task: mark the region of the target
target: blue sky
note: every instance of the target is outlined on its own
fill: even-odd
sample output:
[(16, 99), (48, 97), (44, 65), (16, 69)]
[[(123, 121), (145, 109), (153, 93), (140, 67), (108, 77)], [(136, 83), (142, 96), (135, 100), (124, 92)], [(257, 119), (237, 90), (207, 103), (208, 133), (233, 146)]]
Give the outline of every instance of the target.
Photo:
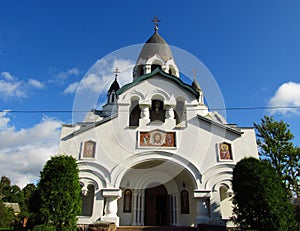
[[(215, 78), (223, 94), (226, 107), (230, 108), (243, 107), (300, 106), (300, 2), (295, 0), (282, 1), (230, 0), (190, 1), (104, 1), (96, 0), (40, 1), (2, 0), (0, 4), (0, 111), (0, 174), (10, 177), (13, 182), (22, 186), (37, 179), (44, 163), (49, 157), (57, 152), (61, 123), (72, 123), (72, 114), (73, 102), (77, 85), (96, 61), (117, 50), (131, 45), (144, 43), (153, 33), (153, 26), (150, 20), (157, 15), (161, 20), (158, 33), (171, 45), (189, 52), (203, 62)], [(288, 122), (295, 137), (295, 145), (300, 145), (299, 119), (300, 109), (288, 109), (272, 110), (260, 109), (258, 110), (227, 110), (227, 121), (242, 126), (253, 126), (254, 122), (258, 123), (263, 116), (273, 114), (276, 118)], [(107, 81), (111, 81), (108, 70)], [(48, 112), (50, 111), (68, 111), (66, 112)]]

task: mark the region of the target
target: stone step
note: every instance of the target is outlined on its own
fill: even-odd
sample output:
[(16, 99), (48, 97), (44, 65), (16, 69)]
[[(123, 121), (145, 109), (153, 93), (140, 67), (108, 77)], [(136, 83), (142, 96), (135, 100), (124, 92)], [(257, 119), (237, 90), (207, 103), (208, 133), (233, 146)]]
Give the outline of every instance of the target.
[(121, 226), (116, 229), (119, 231), (196, 231), (197, 229), (193, 227), (179, 227), (161, 226)]

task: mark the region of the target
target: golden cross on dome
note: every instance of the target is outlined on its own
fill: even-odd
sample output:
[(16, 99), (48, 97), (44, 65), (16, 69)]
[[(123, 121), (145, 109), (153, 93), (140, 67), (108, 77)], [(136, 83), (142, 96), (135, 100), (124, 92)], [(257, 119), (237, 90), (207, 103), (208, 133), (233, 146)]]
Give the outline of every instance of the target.
[(158, 24), (161, 20), (157, 18), (159, 17), (156, 16), (150, 21), (154, 23), (154, 28), (156, 32), (158, 29)]
[(117, 78), (117, 77), (120, 72), (117, 66), (115, 69), (116, 70), (112, 72), (115, 74), (115, 78)]

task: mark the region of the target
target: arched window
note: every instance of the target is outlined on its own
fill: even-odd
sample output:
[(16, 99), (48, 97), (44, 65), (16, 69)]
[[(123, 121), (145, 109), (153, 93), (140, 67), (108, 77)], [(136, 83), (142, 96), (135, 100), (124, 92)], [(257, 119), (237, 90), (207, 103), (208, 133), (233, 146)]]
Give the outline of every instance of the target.
[(165, 114), (164, 105), (163, 101), (159, 100), (152, 100), (152, 104), (150, 114), (150, 118), (151, 122), (154, 121), (158, 121), (165, 122)]
[(223, 219), (229, 219), (232, 215), (232, 206), (233, 208), (232, 200), (229, 188), (227, 186), (223, 185), (219, 188), (220, 198), (220, 203), (221, 215)]
[(132, 191), (130, 189), (126, 189), (124, 192), (123, 201), (123, 212), (126, 213), (131, 213), (132, 203)]
[(178, 100), (176, 103), (175, 113), (176, 125), (179, 126), (184, 126), (185, 124), (184, 125), (185, 119), (185, 105), (184, 101)]
[(82, 216), (92, 216), (93, 207), (94, 201), (94, 185), (88, 185), (87, 187), (87, 191), (85, 195), (82, 195)]
[(160, 68), (161, 70), (161, 65), (157, 64), (152, 64), (151, 67), (151, 72), (153, 72), (156, 68)]
[(189, 214), (189, 195), (187, 190), (182, 190), (181, 193), (181, 213), (184, 214)]
[(136, 100), (135, 100), (131, 102), (131, 107), (130, 105), (131, 110), (130, 111), (129, 122), (129, 126), (139, 126), (139, 122), (141, 111), (139, 107), (138, 101)]

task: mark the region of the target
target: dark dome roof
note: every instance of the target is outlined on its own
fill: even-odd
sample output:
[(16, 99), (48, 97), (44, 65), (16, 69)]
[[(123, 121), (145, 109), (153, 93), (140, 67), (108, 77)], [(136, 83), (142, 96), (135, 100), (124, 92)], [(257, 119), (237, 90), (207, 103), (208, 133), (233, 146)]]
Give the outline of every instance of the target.
[(118, 83), (116, 78), (113, 83), (111, 85), (108, 91), (108, 93), (110, 93), (114, 91), (114, 92), (118, 92), (116, 91), (120, 89), (120, 87)]
[(152, 36), (147, 40), (142, 49), (138, 58), (138, 62), (139, 61), (141, 57), (144, 60), (146, 60), (152, 57), (156, 54), (160, 56), (164, 61), (166, 61), (172, 58), (173, 58), (173, 56), (171, 50), (169, 46), (166, 42), (159, 34), (157, 30), (156, 30)]
[(200, 85), (195, 77), (194, 79), (191, 86), (196, 90), (199, 91), (201, 91), (201, 89)]

